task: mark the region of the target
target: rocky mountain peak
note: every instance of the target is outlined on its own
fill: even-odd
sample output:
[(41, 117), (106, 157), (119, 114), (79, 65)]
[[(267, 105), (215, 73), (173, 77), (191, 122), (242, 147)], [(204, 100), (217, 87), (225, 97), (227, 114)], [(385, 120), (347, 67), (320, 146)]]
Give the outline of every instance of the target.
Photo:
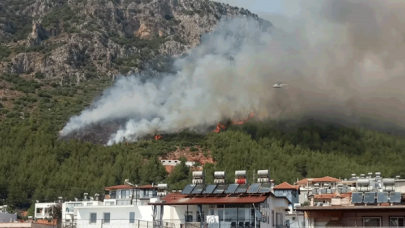
[[(0, 21), (0, 39), (5, 44), (11, 47), (10, 55), (5, 58), (0, 66), (0, 72), (32, 75), (41, 74), (48, 80), (64, 81), (72, 84), (91, 78), (112, 78), (118, 74), (135, 73), (141, 71), (148, 62), (160, 56), (178, 56), (183, 54), (192, 47), (199, 44), (201, 35), (213, 30), (221, 18), (243, 15), (258, 18), (247, 10), (208, 0), (45, 0), (26, 0), (21, 5), (11, 2), (4, 4), (2, 9), (9, 15), (14, 14), (17, 19), (10, 18), (6, 20)], [(30, 28), (25, 25), (17, 24), (22, 18), (29, 22)]]

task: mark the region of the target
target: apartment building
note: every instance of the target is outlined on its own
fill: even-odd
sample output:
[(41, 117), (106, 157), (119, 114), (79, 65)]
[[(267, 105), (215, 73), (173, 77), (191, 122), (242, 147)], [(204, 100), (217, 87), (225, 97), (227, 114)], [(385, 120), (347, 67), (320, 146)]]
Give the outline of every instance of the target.
[(273, 191), (274, 183), (270, 180), (268, 170), (259, 170), (257, 182), (251, 184), (247, 183), (245, 170), (235, 171), (235, 183), (225, 183), (225, 172), (219, 171), (214, 173), (214, 184), (204, 184), (204, 173), (201, 171), (194, 171), (192, 184), (187, 185), (181, 192), (171, 193), (161, 197), (160, 194), (157, 200), (151, 203), (154, 207), (154, 224), (159, 227), (182, 227), (191, 226), (195, 227), (224, 228), (261, 228), (280, 227), (284, 226), (286, 210), (288, 210), (291, 203), (285, 195), (276, 196)]
[(404, 226), (405, 212), (405, 204), (403, 194), (401, 187), (398, 183), (402, 183), (398, 177), (394, 178), (382, 178), (380, 172), (376, 172), (374, 177), (370, 172), (368, 175), (362, 174), (358, 178), (354, 173), (349, 180), (344, 180), (336, 186), (335, 192), (331, 193), (324, 193), (314, 186), (314, 192), (310, 197), (310, 205), (308, 206), (297, 208), (297, 211), (301, 211), (305, 213), (307, 227), (344, 226), (366, 226), (381, 227), (385, 226), (398, 227)]

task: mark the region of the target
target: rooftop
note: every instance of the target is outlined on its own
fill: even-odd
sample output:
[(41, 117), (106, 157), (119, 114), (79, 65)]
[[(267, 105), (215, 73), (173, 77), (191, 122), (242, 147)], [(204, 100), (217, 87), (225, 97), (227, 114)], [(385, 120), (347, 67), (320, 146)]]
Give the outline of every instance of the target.
[(231, 195), (227, 194), (214, 196), (215, 195), (203, 196), (195, 196), (178, 193), (171, 193), (162, 199), (162, 202), (151, 203), (151, 204), (162, 205), (201, 205), (224, 204), (245, 204), (260, 203), (265, 201), (273, 193), (257, 194), (250, 194), (252, 195), (244, 194)]
[(319, 194), (313, 195), (315, 199), (323, 199), (340, 198), (344, 198), (349, 197), (353, 194), (351, 192), (347, 193), (340, 193), (336, 191), (335, 193), (329, 194)]
[(151, 186), (153, 185), (144, 185), (135, 187), (128, 185), (118, 185), (114, 186), (106, 187), (105, 190), (109, 191), (121, 189), (157, 189), (157, 185)]
[(394, 205), (392, 206), (310, 206), (302, 207), (295, 209), (298, 211), (331, 211), (348, 210), (405, 210), (405, 205)]
[[(342, 180), (340, 180), (332, 177), (326, 176), (325, 177), (317, 178), (306, 178), (301, 180), (295, 183), (298, 185), (303, 185), (308, 183), (309, 182), (338, 182)], [(313, 179), (310, 181), (308, 180)]]
[(275, 190), (299, 190), (299, 186), (295, 185), (292, 185), (286, 182), (284, 182), (278, 185), (273, 188)]

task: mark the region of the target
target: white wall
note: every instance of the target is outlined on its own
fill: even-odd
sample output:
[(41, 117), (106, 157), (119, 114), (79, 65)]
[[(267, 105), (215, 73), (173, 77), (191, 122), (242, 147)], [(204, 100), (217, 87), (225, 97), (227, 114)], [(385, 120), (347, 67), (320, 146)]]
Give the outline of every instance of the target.
[(70, 201), (68, 202), (64, 202), (62, 205), (62, 224), (67, 225), (68, 225), (75, 221), (76, 219), (75, 210), (73, 210), (77, 207), (81, 207), (92, 206), (101, 205), (104, 203), (100, 201)]
[(290, 228), (303, 228), (304, 226), (304, 214), (286, 214), (285, 220), (287, 221), (288, 219), (290, 226)]
[[(34, 217), (38, 219), (44, 219), (49, 217), (50, 216), (49, 214), (51, 210), (52, 205), (56, 205), (56, 203), (36, 203), (35, 206), (35, 212)], [(42, 212), (39, 212), (39, 209), (42, 209)]]
[[(149, 221), (152, 222), (153, 220), (152, 213), (152, 206), (148, 205), (142, 206), (127, 205), (123, 206), (90, 206), (76, 207), (75, 211), (77, 218), (76, 220), (78, 228), (96, 227), (100, 226), (104, 217), (104, 213), (110, 213), (110, 224), (103, 224), (102, 228), (106, 228), (110, 225), (129, 225), (130, 216), (130, 212), (135, 212), (135, 220)], [(96, 224), (90, 224), (90, 213), (97, 213), (97, 220)]]

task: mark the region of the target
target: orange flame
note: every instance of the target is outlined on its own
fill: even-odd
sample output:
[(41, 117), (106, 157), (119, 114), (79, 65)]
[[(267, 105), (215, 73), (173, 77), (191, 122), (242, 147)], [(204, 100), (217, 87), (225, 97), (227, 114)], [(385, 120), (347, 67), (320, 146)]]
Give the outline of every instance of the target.
[(252, 112), (246, 119), (240, 120), (234, 120), (232, 121), (232, 125), (241, 125), (245, 123), (250, 119), (256, 115)]
[[(240, 120), (233, 120), (231, 124), (232, 125), (241, 125), (247, 122), (247, 121), (255, 116), (256, 115), (252, 112), (246, 119)], [(226, 129), (226, 126), (222, 123), (218, 123), (218, 124), (215, 131), (213, 132), (219, 133), (222, 129)]]
[(162, 136), (160, 135), (155, 135), (155, 140), (158, 140), (162, 138)]
[(220, 129), (225, 129), (226, 127), (224, 124), (220, 123), (218, 123), (215, 131), (214, 132), (218, 133), (222, 130)]

